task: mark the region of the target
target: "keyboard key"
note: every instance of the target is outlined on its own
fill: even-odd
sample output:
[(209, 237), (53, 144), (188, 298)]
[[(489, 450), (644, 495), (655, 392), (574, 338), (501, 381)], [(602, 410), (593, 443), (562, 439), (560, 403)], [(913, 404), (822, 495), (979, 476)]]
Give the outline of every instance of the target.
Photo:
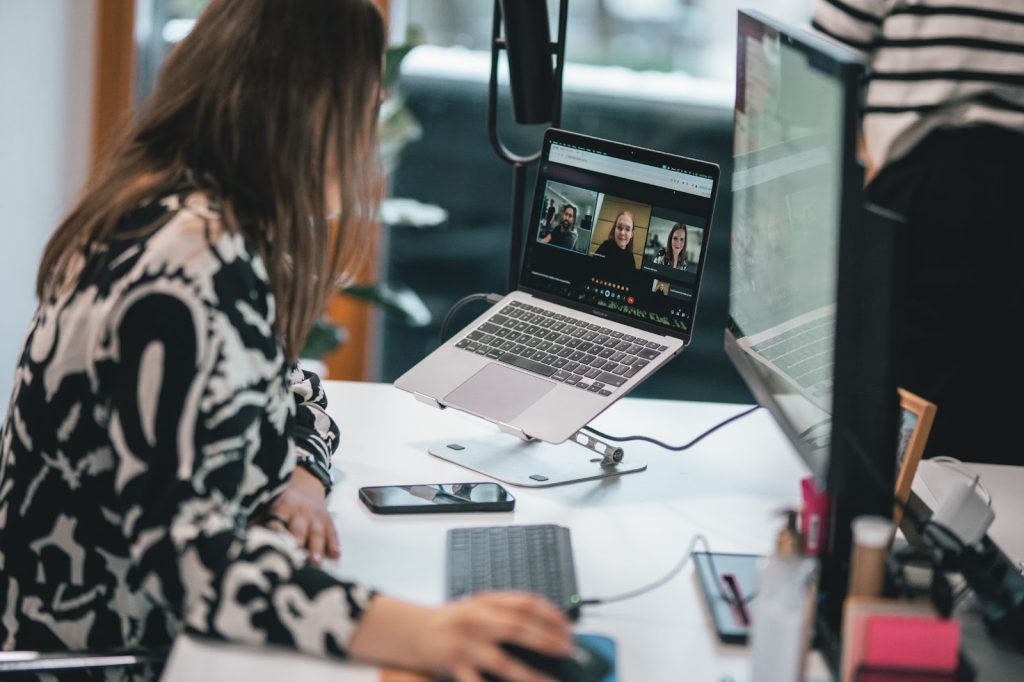
[(607, 389), (603, 389), (598, 392), (602, 396), (609, 396), (611, 395), (611, 391)]
[[(500, 361), (522, 369), (548, 377), (552, 376), (557, 371), (553, 367), (535, 361), (535, 360), (526, 358), (509, 353), (505, 353), (497, 357)], [(488, 357), (493, 357), (489, 353)]]
[(601, 372), (598, 377), (599, 381), (605, 384), (617, 387), (621, 386), (626, 382), (626, 378), (613, 373)]
[(645, 348), (638, 351), (637, 355), (642, 358), (649, 360), (653, 360), (657, 358), (660, 352), (649, 348)]
[(497, 325), (486, 322), (480, 325), (479, 330), (483, 332), (488, 334), (492, 334), (499, 330), (499, 326)]

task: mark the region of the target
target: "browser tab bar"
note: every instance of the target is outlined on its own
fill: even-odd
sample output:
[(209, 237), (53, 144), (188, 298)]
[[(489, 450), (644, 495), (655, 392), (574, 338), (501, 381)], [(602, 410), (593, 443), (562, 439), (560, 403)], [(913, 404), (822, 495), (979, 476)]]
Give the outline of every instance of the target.
[(658, 167), (609, 156), (586, 150), (553, 143), (550, 150), (548, 161), (626, 179), (685, 192), (710, 199), (713, 183), (712, 178), (664, 167)]

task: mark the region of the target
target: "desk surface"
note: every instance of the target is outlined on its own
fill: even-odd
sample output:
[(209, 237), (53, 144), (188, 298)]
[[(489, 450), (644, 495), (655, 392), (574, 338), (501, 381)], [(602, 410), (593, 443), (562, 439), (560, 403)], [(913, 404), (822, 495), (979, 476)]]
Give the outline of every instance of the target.
[[(340, 533), (343, 557), (328, 569), (397, 596), (433, 605), (443, 602), (445, 532), (451, 527), (502, 524), (557, 523), (571, 528), (580, 592), (585, 599), (616, 594), (662, 577), (679, 561), (693, 534), (704, 533), (715, 552), (769, 553), (779, 523), (778, 510), (799, 503), (799, 481), (808, 472), (766, 411), (759, 410), (710, 436), (690, 450), (675, 454), (644, 443), (627, 443), (626, 458), (635, 453), (649, 464), (646, 471), (614, 478), (543, 489), (510, 488), (518, 500), (514, 512), (494, 513), (382, 516), (371, 514), (356, 498), (359, 486), (485, 480), (480, 475), (429, 455), (425, 446), (432, 440), (454, 437), (510, 438), (482, 421), (452, 410), (438, 411), (421, 404), (389, 385), (326, 381), (331, 415), (339, 422), (343, 441), (334, 463), (336, 486), (328, 502)], [(743, 679), (748, 673), (747, 648), (718, 643), (690, 564), (683, 573), (659, 589), (628, 601), (586, 609), (575, 630), (611, 636), (617, 643), (619, 679), (627, 682), (687, 679), (716, 680), (731, 674)], [(282, 678), (376, 680), (378, 674), (370, 669), (316, 660), (295, 654), (200, 643), (182, 637), (176, 644), (164, 680), (219, 679), (278, 680)], [(595, 421), (594, 426), (615, 436), (639, 433), (681, 444), (747, 406), (624, 398)], [(810, 670), (815, 677), (827, 676), (823, 663), (815, 656)], [(566, 443), (567, 457), (586, 452), (578, 444)]]

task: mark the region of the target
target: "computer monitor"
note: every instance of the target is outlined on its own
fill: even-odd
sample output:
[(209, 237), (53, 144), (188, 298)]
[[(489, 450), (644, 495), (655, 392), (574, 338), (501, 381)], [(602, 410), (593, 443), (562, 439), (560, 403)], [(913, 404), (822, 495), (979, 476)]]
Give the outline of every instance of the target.
[(824, 39), (753, 12), (739, 12), (734, 144), (733, 204), (729, 322), (725, 337), (725, 350), (759, 403), (769, 410), (829, 497), (831, 508), (819, 586), (818, 641), (830, 662), (838, 661), (838, 636), (849, 568), (850, 520), (864, 513), (891, 515), (898, 407), (894, 362), (895, 262), (899, 231), (886, 213), (863, 205), (863, 168), (857, 157), (857, 108), (864, 67), (853, 53)]

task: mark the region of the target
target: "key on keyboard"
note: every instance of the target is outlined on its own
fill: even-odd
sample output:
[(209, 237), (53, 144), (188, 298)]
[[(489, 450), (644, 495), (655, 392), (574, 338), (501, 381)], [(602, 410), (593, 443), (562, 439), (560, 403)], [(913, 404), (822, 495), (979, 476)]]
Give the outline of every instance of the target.
[(449, 598), (457, 598), (488, 590), (523, 590), (541, 594), (562, 608), (568, 607), (577, 590), (569, 529), (551, 524), (539, 525), (519, 525), (450, 529), (447, 535), (447, 589)]

